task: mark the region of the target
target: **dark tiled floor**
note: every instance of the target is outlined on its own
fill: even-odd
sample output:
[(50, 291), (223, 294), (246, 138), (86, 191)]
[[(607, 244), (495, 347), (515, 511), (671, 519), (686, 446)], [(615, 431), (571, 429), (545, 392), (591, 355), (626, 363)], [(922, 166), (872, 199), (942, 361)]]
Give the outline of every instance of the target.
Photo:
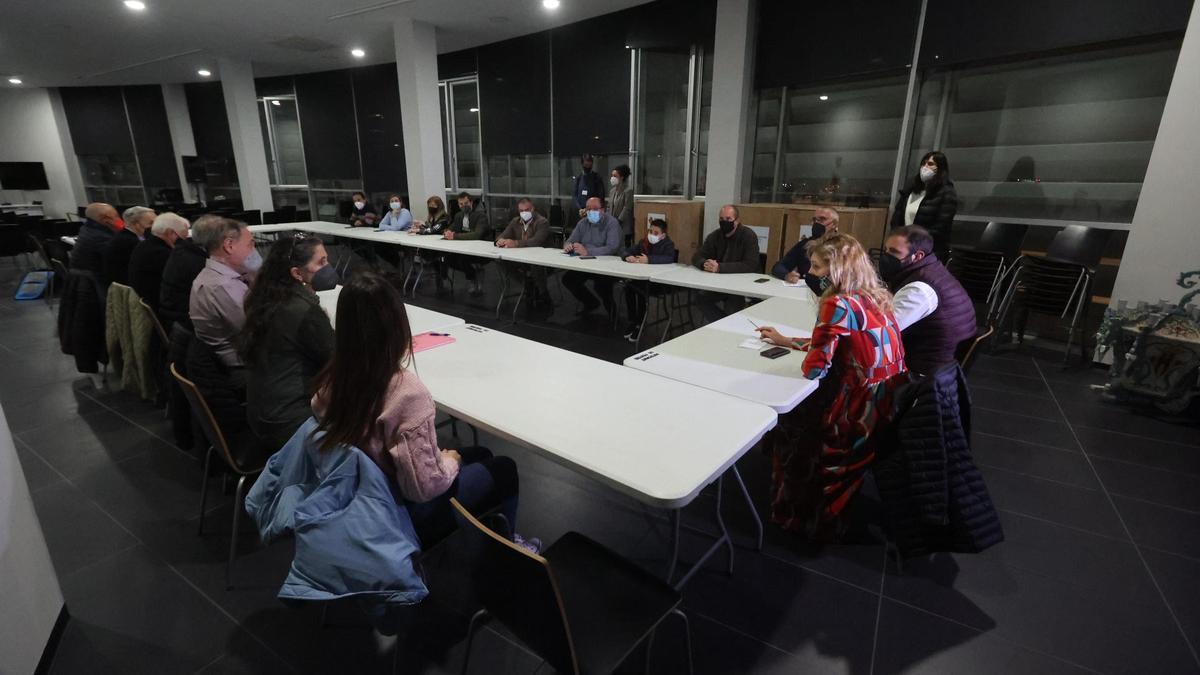
[[(1102, 403), (1089, 385), (1104, 382), (1103, 370), (1061, 368), (1058, 354), (1035, 347), (980, 357), (971, 376), (975, 408), (975, 451), (1005, 527), (1007, 542), (980, 555), (938, 555), (908, 562), (900, 575), (879, 546), (812, 547), (768, 525), (762, 553), (747, 548), (753, 532), (746, 505), (733, 498), (724, 513), (739, 546), (732, 578), (712, 561), (685, 591), (696, 671), (705, 673), (761, 672), (930, 673), (1180, 673), (1200, 671), (1193, 647), (1200, 642), (1200, 438), (1197, 425)], [(198, 536), (200, 468), (193, 454), (173, 446), (169, 426), (157, 409), (127, 394), (97, 391), (56, 348), (53, 313), (43, 303), (13, 303), (14, 269), (0, 262), (0, 395), (72, 617), (53, 672), (194, 673), (389, 672), (393, 642), (366, 629), (351, 606), (334, 606), (323, 628), (318, 607), (285, 608), (274, 597), (292, 556), (289, 542), (262, 547), (244, 522), (233, 590), (225, 590), (224, 569), (232, 507), (217, 483), (211, 489), (204, 536)], [(662, 515), (501, 440), (484, 437), (482, 442), (517, 459), (522, 471), (521, 531), (550, 540), (576, 528), (657, 572), (666, 564), (667, 521)], [(452, 541), (431, 579), (432, 599), (416, 609), (402, 655), (400, 672), (457, 673), (472, 603), (465, 595), (460, 558)], [(619, 363), (635, 347), (611, 335), (603, 318), (577, 319), (572, 301), (564, 297), (555, 316), (509, 326), (493, 320), (496, 295), (469, 299), (460, 288), (457, 300), (423, 289), (415, 303), (551, 344)], [(540, 662), (502, 633), (488, 630), (475, 643), (470, 673), (533, 673)], [(653, 644), (652, 672), (673, 673), (684, 670), (681, 627), (668, 621)], [(766, 510), (769, 462), (755, 450), (738, 462), (760, 513)], [(714, 498), (706, 493), (684, 514), (687, 522), (707, 525)], [(699, 547), (699, 538), (684, 537), (685, 556)], [(642, 655), (638, 653), (622, 671), (638, 672)]]

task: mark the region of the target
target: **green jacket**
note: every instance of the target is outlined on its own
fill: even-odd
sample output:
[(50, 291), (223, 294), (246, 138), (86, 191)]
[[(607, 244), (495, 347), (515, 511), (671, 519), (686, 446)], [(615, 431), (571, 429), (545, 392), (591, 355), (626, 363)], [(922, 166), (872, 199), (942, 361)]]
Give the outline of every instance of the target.
[(247, 362), (247, 419), (251, 428), (260, 439), (269, 444), (272, 452), (280, 448), (312, 413), (310, 404), (312, 380), (327, 363), (333, 351), (334, 333), (329, 317), (320, 306), (317, 296), (306, 289), (297, 288), (293, 294), (275, 310), (266, 335)]
[(158, 388), (154, 358), (151, 353), (151, 341), (155, 339), (153, 321), (139, 303), (140, 298), (130, 287), (120, 283), (111, 283), (108, 289), (106, 304), (106, 345), (114, 371), (121, 374), (122, 389), (136, 394), (146, 400), (153, 401), (157, 398)]

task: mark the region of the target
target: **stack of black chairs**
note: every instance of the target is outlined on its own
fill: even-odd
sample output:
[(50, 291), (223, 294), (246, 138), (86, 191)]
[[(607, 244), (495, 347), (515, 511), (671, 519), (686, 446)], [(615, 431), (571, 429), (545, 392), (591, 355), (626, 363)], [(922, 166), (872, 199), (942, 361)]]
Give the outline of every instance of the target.
[(1015, 264), (1022, 254), (1020, 248), (1029, 226), (989, 221), (976, 245), (972, 247), (952, 247), (947, 267), (963, 286), (974, 303), (987, 306), (984, 324), (990, 324), (994, 319), (1005, 288), (1004, 283), (1015, 270)]

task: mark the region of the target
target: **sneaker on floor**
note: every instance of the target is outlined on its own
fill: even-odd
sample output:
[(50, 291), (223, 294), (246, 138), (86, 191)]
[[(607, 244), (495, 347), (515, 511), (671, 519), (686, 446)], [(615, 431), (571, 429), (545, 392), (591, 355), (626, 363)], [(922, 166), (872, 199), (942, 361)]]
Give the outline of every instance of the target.
[(520, 534), (513, 534), (513, 543), (529, 552), (533, 554), (539, 554), (542, 547), (542, 542), (537, 538), (524, 539)]

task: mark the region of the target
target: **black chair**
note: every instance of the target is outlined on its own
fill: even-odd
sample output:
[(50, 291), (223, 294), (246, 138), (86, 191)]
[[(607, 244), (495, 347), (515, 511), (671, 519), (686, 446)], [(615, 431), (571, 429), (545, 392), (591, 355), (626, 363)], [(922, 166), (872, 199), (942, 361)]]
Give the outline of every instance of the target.
[(296, 222), (297, 207), (293, 205), (287, 205), (285, 206), (280, 206), (275, 209), (276, 218), (278, 223), (287, 223)]
[(295, 213), (295, 217), (289, 222), (308, 222), (312, 221), (311, 210), (306, 209), (304, 210), (297, 210)]
[(254, 210), (236, 211), (230, 214), (230, 218), (246, 223), (248, 225), (258, 225), (263, 224), (262, 219), (262, 215), (260, 210)]
[(12, 258), (14, 267), (17, 263), (17, 257), (30, 254), (30, 244), (24, 228), (17, 224), (2, 224), (0, 228), (0, 257)]
[(471, 578), (476, 592), (484, 607), (472, 617), (468, 633), (462, 671), (467, 672), (474, 634), (488, 618), (496, 618), (527, 647), (561, 673), (605, 673), (614, 671), (641, 643), (646, 642), (646, 657), (649, 662), (654, 631), (668, 615), (673, 614), (683, 621), (689, 673), (693, 669), (687, 616), (678, 609), (680, 594), (666, 582), (579, 533), (568, 532), (538, 556), (510, 542), (507, 531), (498, 533), (474, 517), (454, 498), (451, 503), (466, 523), (462, 532), (471, 555)]
[(1020, 247), (1029, 226), (989, 221), (978, 243), (972, 248), (952, 248), (947, 267), (963, 286), (974, 303), (988, 305), (987, 320), (993, 319), (998, 299), (1003, 295), (1004, 283), (1020, 256)]
[(993, 326), (987, 326), (979, 327), (976, 336), (967, 339), (960, 342), (957, 346), (955, 352), (955, 358), (963, 372), (968, 372), (973, 362), (973, 358), (977, 350), (994, 334), (995, 330)]
[(1045, 258), (1051, 261), (1080, 265), (1094, 273), (1099, 264), (1104, 249), (1111, 235), (1110, 230), (1089, 227), (1078, 225), (1070, 225), (1057, 233), (1048, 248)]
[(201, 491), (200, 517), (197, 532), (202, 535), (206, 508), (209, 474), (213, 453), (219, 453), (229, 470), (238, 477), (235, 493), (229, 554), (226, 569), (226, 589), (232, 588), (231, 571), (236, 552), (240, 516), (244, 508), (244, 499), (247, 489), (247, 479), (257, 476), (265, 466), (265, 460), (252, 458), (265, 457), (252, 433), (245, 433), (236, 438), (226, 437), (198, 387), (190, 380), (181, 375), (172, 362), (170, 372), (182, 389), (192, 412), (192, 417), (200, 427), (209, 443), (205, 458)]

